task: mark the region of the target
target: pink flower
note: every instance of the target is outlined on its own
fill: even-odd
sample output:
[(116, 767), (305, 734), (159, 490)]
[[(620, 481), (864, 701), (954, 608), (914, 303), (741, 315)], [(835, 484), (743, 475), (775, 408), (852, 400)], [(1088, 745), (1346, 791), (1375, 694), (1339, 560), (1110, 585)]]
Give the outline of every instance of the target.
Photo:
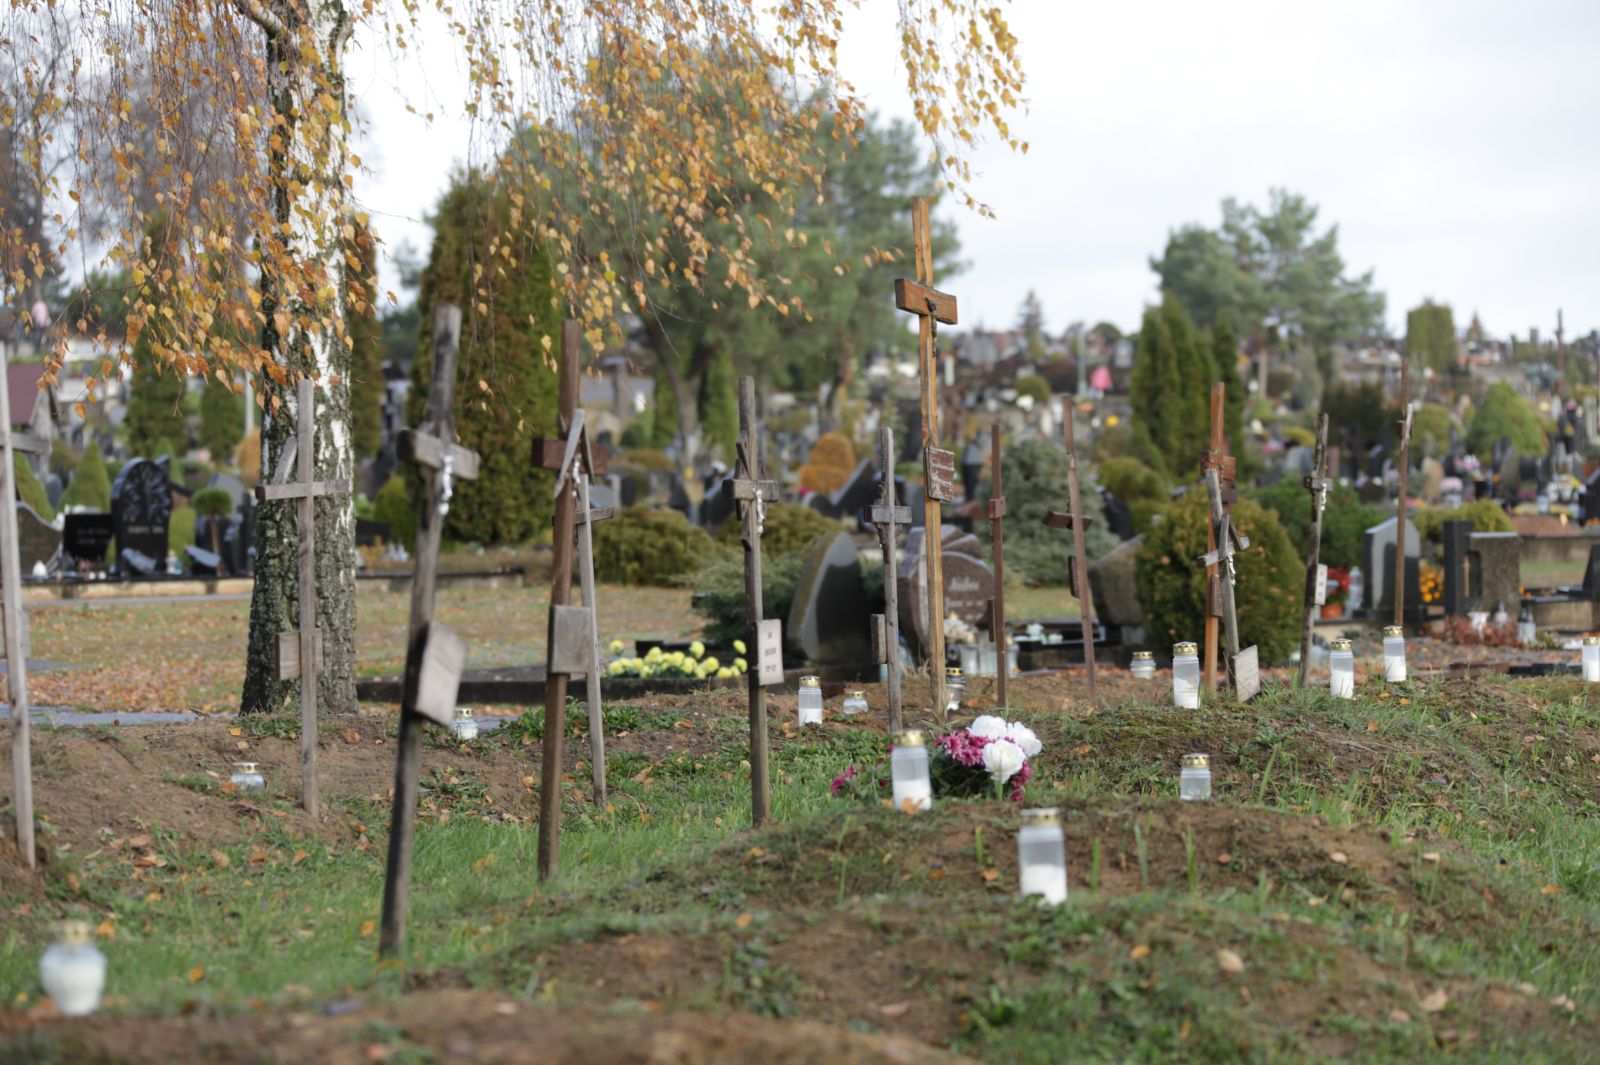
[(843, 773), (833, 779), (830, 786), (830, 793), (836, 795), (844, 788), (847, 782), (853, 779), (857, 776), (857, 770), (855, 765), (851, 763)]

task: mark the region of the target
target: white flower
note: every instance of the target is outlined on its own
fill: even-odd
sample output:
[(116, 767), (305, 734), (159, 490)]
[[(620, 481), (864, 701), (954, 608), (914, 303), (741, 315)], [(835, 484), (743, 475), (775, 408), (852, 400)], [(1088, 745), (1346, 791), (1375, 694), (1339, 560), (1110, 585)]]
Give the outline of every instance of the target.
[(998, 783), (1003, 784), (1022, 769), (1026, 759), (1022, 749), (1009, 740), (999, 739), (986, 745), (983, 749), (983, 757), (985, 769)]
[(1007, 723), (1001, 717), (990, 715), (983, 715), (975, 719), (967, 729), (969, 733), (980, 738), (995, 740), (1004, 739), (1007, 735)]
[(1039, 754), (1043, 745), (1031, 728), (1019, 722), (1011, 722), (1006, 725), (1004, 736), (1021, 749), (1026, 757), (1031, 758)]

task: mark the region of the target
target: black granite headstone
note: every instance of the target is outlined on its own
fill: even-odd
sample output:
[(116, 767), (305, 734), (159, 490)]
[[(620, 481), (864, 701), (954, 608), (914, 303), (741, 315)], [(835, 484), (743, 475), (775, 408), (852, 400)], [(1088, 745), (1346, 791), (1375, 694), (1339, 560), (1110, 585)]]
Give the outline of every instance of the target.
[(371, 520), (358, 517), (356, 521), (356, 543), (358, 547), (374, 547), (381, 543), (386, 544), (390, 542), (391, 530), (388, 523)]
[(65, 552), (74, 563), (87, 563), (93, 566), (103, 565), (114, 534), (112, 515), (100, 512), (78, 512), (66, 514), (64, 519), (63, 544)]
[(190, 574), (199, 577), (214, 577), (221, 575), (222, 561), (222, 556), (195, 545), (190, 545), (185, 548), (188, 561)]
[(871, 611), (862, 580), (858, 551), (850, 534), (843, 532), (820, 537), (812, 546), (799, 579), (786, 628), (787, 639), (811, 663), (862, 663), (870, 660), (871, 650), (868, 622)]
[(1473, 522), (1464, 520), (1451, 520), (1443, 523), (1442, 529), (1444, 564), (1442, 596), (1446, 615), (1453, 617), (1465, 616), (1469, 585), (1468, 580)]
[(168, 524), (172, 506), (168, 459), (164, 457), (155, 461), (135, 457), (123, 467), (112, 486), (111, 504), (118, 559), (117, 570), (123, 573), (133, 571), (145, 575), (158, 569), (168, 550)]

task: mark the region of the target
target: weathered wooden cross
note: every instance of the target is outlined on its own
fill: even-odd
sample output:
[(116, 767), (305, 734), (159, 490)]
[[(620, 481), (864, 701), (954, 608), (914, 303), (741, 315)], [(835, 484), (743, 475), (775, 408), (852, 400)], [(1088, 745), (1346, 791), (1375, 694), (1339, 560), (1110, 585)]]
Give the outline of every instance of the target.
[[(315, 418), (315, 385), (309, 377), (301, 377), (297, 389), (297, 431), (280, 454), (278, 467), (273, 482), (256, 487), (257, 499), (262, 502), (293, 499), (297, 501), (299, 628), (279, 634), (277, 646), (277, 680), (299, 679), (301, 698), (301, 737), (302, 805), (313, 818), (320, 814), (316, 771), (317, 719), (317, 679), (323, 667), (323, 633), (316, 627), (315, 504), (316, 497), (348, 494), (349, 482), (343, 479), (316, 481), (314, 472)], [(296, 455), (295, 480), (290, 480), (289, 454)]]
[(873, 616), (872, 631), (875, 661), (886, 665), (889, 732), (892, 737), (904, 729), (899, 670), (899, 617), (898, 610), (897, 541), (900, 526), (909, 527), (912, 521), (910, 508), (896, 503), (893, 433), (889, 427), (881, 426), (879, 433), (879, 461), (881, 477), (878, 501), (862, 516), (877, 530), (884, 563), (885, 614)]
[(1394, 568), (1394, 625), (1404, 625), (1405, 583), (1407, 563), (1406, 525), (1407, 521), (1409, 457), (1413, 418), (1410, 394), (1410, 356), (1408, 352), (1401, 366), (1401, 395), (1403, 415), (1397, 426), (1400, 438), (1399, 449), (1398, 518), (1396, 532), (1396, 562)]
[(432, 377), (425, 418), (420, 428), (404, 430), (398, 438), (398, 456), (421, 467), (424, 486), (418, 505), (414, 573), (405, 670), (403, 680), (393, 802), (379, 949), (386, 957), (397, 952), (403, 940), (413, 853), (415, 811), (418, 797), (422, 725), (426, 719), (449, 729), (465, 661), (466, 645), (453, 631), (433, 620), (441, 533), (456, 479), (476, 480), (479, 470), (479, 454), (454, 442), (453, 397), (461, 321), (460, 308), (442, 303), (434, 312)]
[(3, 630), (12, 731), (11, 746), (17, 847), (22, 860), (29, 869), (36, 867), (31, 766), (30, 706), (26, 660), (29, 648), (27, 615), (22, 601), (18, 527), (16, 518), (15, 451), (48, 455), (50, 442), (28, 434), (11, 432), (8, 375), (4, 358), (0, 358), (0, 472), (0, 561), (0, 626)]
[(1217, 547), (1200, 557), (1210, 571), (1218, 574), (1213, 583), (1213, 599), (1222, 624), (1236, 696), (1241, 701), (1247, 701), (1260, 691), (1256, 646), (1240, 651), (1235, 597), (1235, 554), (1249, 547), (1249, 539), (1238, 532), (1231, 522), (1231, 514), (1225, 505), (1221, 472), (1215, 467), (1205, 470), (1205, 481), (1210, 507), (1211, 527)]
[[(568, 464), (566, 476), (574, 476), (577, 485), (577, 550), (581, 593), (585, 607), (592, 614), (590, 653), (585, 672), (591, 760), (592, 796), (597, 808), (604, 809), (607, 799), (606, 766), (597, 605), (593, 557), (593, 524), (614, 517), (615, 506), (590, 507), (590, 475), (603, 476), (608, 468), (608, 458), (604, 449), (590, 446), (586, 429), (583, 436), (583, 472), (578, 471), (575, 464)], [(577, 418), (581, 420), (584, 412), (578, 411)]]
[(937, 323), (957, 324), (957, 297), (934, 289), (928, 200), (918, 197), (913, 203), (915, 281), (900, 278), (895, 281), (896, 308), (918, 316), (923, 456), (926, 484), (923, 545), (927, 583), (926, 612), (933, 708), (937, 710), (945, 705), (944, 676), (945, 656), (942, 567), (942, 529), (941, 502), (954, 501), (955, 454), (939, 448), (939, 399)]
[(761, 545), (767, 501), (777, 502), (779, 487), (775, 481), (763, 479), (759, 423), (757, 419), (754, 378), (740, 377), (738, 399), (740, 434), (737, 446), (738, 474), (732, 485), (740, 510), (742, 539), (745, 563), (747, 654), (753, 649), (756, 668), (748, 670), (750, 759), (752, 792), (752, 822), (758, 826), (771, 820), (768, 724), (765, 701), (765, 686), (783, 682), (780, 622), (764, 619)]
[(1327, 568), (1320, 563), (1320, 543), (1324, 513), (1331, 482), (1328, 476), (1328, 454), (1327, 450), (1328, 416), (1322, 412), (1318, 420), (1312, 472), (1304, 478), (1304, 484), (1311, 496), (1310, 527), (1307, 561), (1304, 616), (1301, 637), (1299, 673), (1299, 683), (1303, 688), (1309, 681), (1310, 654), (1314, 621), (1326, 595)]
[[(1217, 471), (1222, 509), (1231, 515), (1231, 507), (1237, 496), (1235, 485), (1236, 459), (1228, 453), (1225, 429), (1225, 384), (1216, 381), (1211, 388), (1210, 435), (1209, 447), (1202, 459), (1202, 474)], [(1204, 682), (1208, 695), (1216, 692), (1219, 651), (1219, 620), (1222, 616), (1219, 593), (1219, 572), (1217, 564), (1207, 563), (1206, 610), (1204, 637)], [(1207, 543), (1208, 557), (1219, 549), (1216, 521), (1214, 517), (1207, 528)]]
[(1092, 592), (1088, 576), (1084, 530), (1094, 519), (1082, 511), (1075, 444), (1074, 415), (1072, 404), (1068, 402), (1063, 420), (1066, 449), (1069, 511), (1050, 511), (1043, 522), (1049, 528), (1071, 530), (1074, 538), (1074, 557), (1069, 570), (1069, 586), (1080, 602), (1081, 632), (1087, 675), (1089, 701), (1094, 702), (1097, 698), (1096, 675), (1094, 653), (1094, 630)]
[(1002, 484), (1002, 454), (1000, 429), (997, 422), (991, 428), (992, 496), (987, 502), (987, 513), (991, 526), (995, 581), (995, 594), (989, 603), (991, 637), (995, 644), (996, 664), (996, 707), (1007, 708), (1008, 655), (1005, 640), (1004, 577), (1003, 533), (1006, 504)]

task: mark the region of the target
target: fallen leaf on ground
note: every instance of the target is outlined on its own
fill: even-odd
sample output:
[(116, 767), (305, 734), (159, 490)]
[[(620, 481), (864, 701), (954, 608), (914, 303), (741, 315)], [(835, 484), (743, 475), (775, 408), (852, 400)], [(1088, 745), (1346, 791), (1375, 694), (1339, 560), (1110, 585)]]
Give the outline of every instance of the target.
[(187, 977), (190, 983), (198, 983), (203, 980), (206, 972), (205, 966), (201, 965), (197, 965), (188, 970)]
[(1151, 952), (1151, 947), (1146, 944), (1140, 944), (1133, 947), (1130, 951), (1130, 957), (1134, 960), (1138, 960), (1148, 956)]
[(294, 853), (292, 860), (291, 865), (297, 865), (310, 856), (310, 852), (305, 850), (297, 849)]
[(369, 937), (375, 930), (376, 925), (375, 921), (369, 919), (362, 922), (359, 931), (360, 937)]
[(1448, 996), (1443, 988), (1438, 988), (1422, 999), (1419, 1005), (1424, 1012), (1435, 1013), (1442, 1011), (1448, 1003)]
[(1423, 861), (1430, 862), (1439, 862), (1441, 857), (1439, 852), (1426, 852), (1421, 855)]
[(359, 744), (361, 736), (356, 730), (348, 729), (343, 732), (343, 737), (346, 743), (352, 745)]
[(1225, 852), (1216, 856), (1216, 862), (1221, 865), (1226, 865), (1232, 862), (1232, 854)]
[(910, 1002), (899, 1002), (875, 1006), (873, 1007), (881, 1014), (888, 1017), (898, 1017), (903, 1015), (910, 1009)]
[(1234, 951), (1224, 948), (1217, 951), (1216, 959), (1219, 969), (1225, 973), (1235, 974), (1243, 972), (1245, 967), (1242, 958)]
[(1412, 1018), (1409, 1013), (1402, 1009), (1396, 1008), (1390, 1012), (1389, 1018), (1392, 1022), (1402, 1024), (1410, 1023)]
[(1559, 885), (1551, 884), (1545, 884), (1540, 888), (1541, 893), (1547, 895), (1552, 895), (1561, 893), (1562, 889)]
[(1348, 862), (1348, 857), (1343, 851), (1335, 851), (1330, 853), (1330, 860), (1336, 863), (1343, 864)]
[(96, 928), (96, 934), (99, 938), (106, 939), (111, 939), (115, 938), (116, 930), (114, 922), (110, 919), (105, 919)]
[(983, 870), (981, 874), (982, 878), (985, 882), (993, 882), (998, 878), (999, 874), (997, 869), (990, 868)]
[(736, 918), (734, 924), (741, 929), (748, 928), (753, 922), (753, 915), (749, 913), (743, 913)]

